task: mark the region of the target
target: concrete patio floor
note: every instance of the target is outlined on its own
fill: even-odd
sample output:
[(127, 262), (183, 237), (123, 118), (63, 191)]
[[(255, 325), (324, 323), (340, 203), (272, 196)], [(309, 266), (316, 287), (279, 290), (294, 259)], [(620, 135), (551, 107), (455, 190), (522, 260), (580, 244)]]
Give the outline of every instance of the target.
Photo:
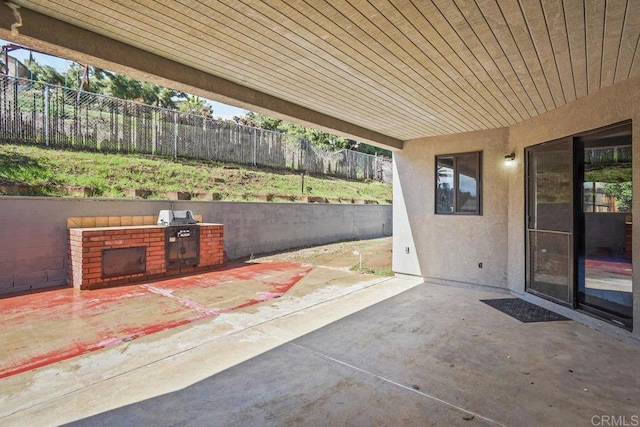
[(556, 425), (602, 425), (603, 416), (625, 417), (626, 422), (640, 421), (640, 348), (616, 340), (572, 321), (523, 324), (479, 301), (508, 295), (428, 284), (406, 278), (377, 278), (317, 266), (281, 297), (127, 341), (0, 380), (0, 425), (58, 425), (74, 421), (79, 425)]

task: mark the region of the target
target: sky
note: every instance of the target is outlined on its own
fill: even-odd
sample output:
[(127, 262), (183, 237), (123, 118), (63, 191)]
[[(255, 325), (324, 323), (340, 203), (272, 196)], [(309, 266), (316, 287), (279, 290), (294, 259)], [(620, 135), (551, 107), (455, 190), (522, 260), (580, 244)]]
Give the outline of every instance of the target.
[[(35, 52), (33, 54), (35, 61), (42, 65), (47, 65), (52, 67), (58, 71), (63, 72), (67, 71), (72, 63), (72, 61), (57, 57)], [(244, 116), (248, 110), (238, 108), (225, 104), (209, 100), (206, 101), (213, 106), (213, 117), (221, 117), (224, 119), (231, 119), (235, 116)], [(30, 51), (26, 49), (21, 49), (10, 52), (9, 55), (14, 57), (23, 62), (24, 60), (29, 58)], [(0, 38), (0, 47), (11, 43)]]

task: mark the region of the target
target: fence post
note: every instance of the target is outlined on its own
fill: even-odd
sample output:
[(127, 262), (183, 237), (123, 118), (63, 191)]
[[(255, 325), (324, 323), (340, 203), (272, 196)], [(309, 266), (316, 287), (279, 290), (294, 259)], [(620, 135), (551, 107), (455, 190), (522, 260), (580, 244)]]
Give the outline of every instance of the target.
[(255, 128), (252, 129), (253, 139), (253, 166), (255, 167), (257, 164), (257, 129)]
[(178, 154), (178, 113), (174, 111), (174, 158), (177, 158)]
[(44, 133), (45, 145), (49, 147), (50, 141), (50, 137), (49, 133), (50, 121), (49, 113), (50, 107), (50, 89), (49, 85), (45, 84), (44, 89)]

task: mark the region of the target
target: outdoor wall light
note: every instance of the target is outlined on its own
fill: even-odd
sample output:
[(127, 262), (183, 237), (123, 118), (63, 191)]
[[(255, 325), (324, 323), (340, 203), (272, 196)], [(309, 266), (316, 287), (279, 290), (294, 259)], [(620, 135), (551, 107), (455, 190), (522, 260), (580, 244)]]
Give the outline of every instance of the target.
[(511, 153), (507, 155), (505, 155), (505, 163), (508, 165), (514, 164), (513, 163), (515, 159), (515, 153)]

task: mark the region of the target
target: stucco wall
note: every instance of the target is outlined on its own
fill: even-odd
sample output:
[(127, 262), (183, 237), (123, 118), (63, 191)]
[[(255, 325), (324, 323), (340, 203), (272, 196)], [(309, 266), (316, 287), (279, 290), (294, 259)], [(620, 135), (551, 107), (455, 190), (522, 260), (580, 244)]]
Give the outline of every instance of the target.
[[(230, 259), (309, 245), (322, 244), (347, 239), (364, 239), (391, 235), (392, 207), (387, 205), (344, 205), (318, 204), (180, 201), (174, 203), (174, 209), (191, 209), (194, 213), (203, 214), (203, 222), (222, 223), (225, 228), (225, 249)], [(156, 215), (162, 209), (171, 209), (170, 201), (9, 197), (0, 197), (0, 294), (38, 288), (65, 285), (67, 281), (67, 234), (66, 221), (67, 217), (138, 215)]]
[[(596, 129), (627, 120), (632, 120), (634, 179), (633, 223), (640, 224), (640, 95), (640, 78), (634, 78), (604, 89), (560, 108), (508, 128), (429, 138), (405, 142), (405, 149), (395, 154), (394, 189), (394, 272), (417, 275), (433, 281), (461, 282), (508, 289), (517, 294), (524, 293), (525, 273), (525, 192), (524, 149), (529, 146)], [(434, 177), (435, 155), (483, 149), (483, 215), (478, 217), (464, 216), (443, 216), (434, 214)], [(634, 266), (634, 335), (640, 336), (640, 251), (635, 250), (633, 258)], [(510, 169), (505, 168), (503, 156), (511, 152), (516, 152), (516, 160)], [(640, 228), (636, 226), (633, 236), (633, 245), (636, 249), (640, 243)], [(404, 254), (404, 246), (415, 246), (416, 253)], [(477, 262), (483, 262), (485, 269), (478, 269)]]
[[(406, 142), (402, 152), (394, 154), (395, 165), (394, 196), (394, 270), (399, 273), (423, 276), (432, 281), (458, 282), (503, 288), (507, 288), (507, 220), (509, 193), (506, 183), (508, 175), (514, 172), (505, 165), (504, 157), (507, 152), (508, 129), (493, 130), (429, 138)], [(482, 150), (482, 215), (435, 215), (435, 155)], [(408, 246), (410, 254), (405, 253)]]

